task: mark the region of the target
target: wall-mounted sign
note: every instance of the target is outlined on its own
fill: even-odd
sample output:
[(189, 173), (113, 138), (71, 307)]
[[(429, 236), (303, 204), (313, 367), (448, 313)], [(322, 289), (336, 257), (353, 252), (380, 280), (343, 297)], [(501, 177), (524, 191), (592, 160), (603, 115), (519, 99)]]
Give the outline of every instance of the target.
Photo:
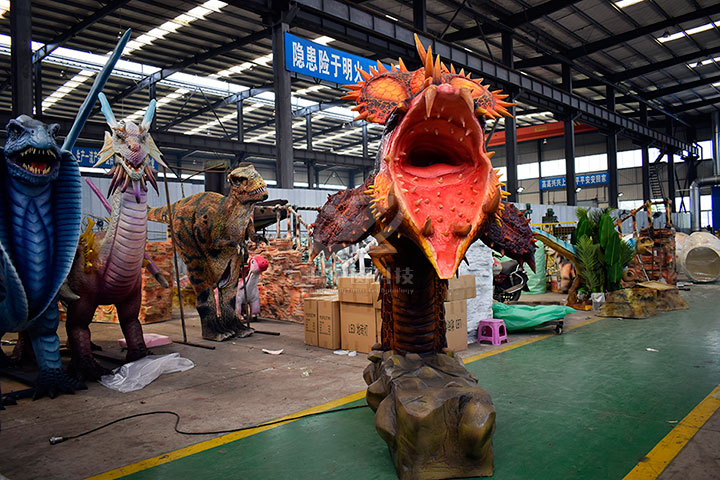
[[(602, 173), (580, 174), (576, 174), (576, 185), (579, 187), (588, 187), (608, 184), (608, 175), (607, 171)], [(551, 177), (539, 179), (540, 190), (562, 189), (566, 188), (566, 176), (558, 176), (556, 177)]]
[[(377, 69), (377, 62), (366, 58), (351, 54), (304, 39), (285, 32), (285, 66), (287, 70), (303, 74), (335, 83), (344, 84), (356, 83), (363, 80), (357, 69), (370, 73), (370, 67)], [(389, 69), (389, 65), (384, 65)]]
[[(73, 147), (71, 151), (78, 163), (80, 167), (93, 167), (99, 159), (99, 149), (86, 147)], [(110, 160), (99, 167), (110, 169), (113, 165), (113, 161)], [(150, 164), (152, 168), (157, 169), (157, 162), (153, 160)]]

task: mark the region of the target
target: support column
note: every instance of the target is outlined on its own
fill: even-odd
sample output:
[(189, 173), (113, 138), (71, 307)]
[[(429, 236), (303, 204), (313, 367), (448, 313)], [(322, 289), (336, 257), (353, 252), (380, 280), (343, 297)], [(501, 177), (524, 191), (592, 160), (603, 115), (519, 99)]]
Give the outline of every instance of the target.
[[(675, 168), (674, 163), (674, 150), (668, 147), (667, 153), (668, 163), (668, 194), (672, 212), (676, 212), (676, 207), (675, 203), (676, 191)], [(675, 132), (675, 126), (672, 118), (668, 118), (667, 123), (667, 132), (670, 137), (674, 136)]]
[(413, 23), (416, 29), (423, 31), (427, 31), (426, 18), (427, 20), (426, 0), (413, 0)]
[[(577, 204), (575, 160), (574, 120), (572, 111), (566, 111), (567, 117), (564, 121), (565, 156), (566, 164), (566, 205), (573, 206)], [(572, 73), (569, 65), (563, 63), (562, 68), (563, 88), (572, 94)]]
[[(650, 167), (649, 150), (649, 146), (646, 142), (641, 145), (642, 163), (641, 169), (642, 179), (643, 203), (651, 200), (650, 178), (649, 171)], [(647, 126), (648, 120), (647, 105), (640, 103), (640, 120), (643, 125)]]
[(713, 170), (713, 175), (716, 176), (720, 175), (720, 111), (716, 111), (712, 113), (712, 148)]
[[(517, 173), (517, 136), (515, 114), (515, 106), (508, 109), (512, 117), (504, 117), (506, 158), (507, 178), (505, 182), (507, 190), (509, 194), (508, 202), (517, 202), (517, 190), (518, 186)], [(511, 32), (502, 31), (502, 59), (505, 66), (512, 69), (514, 67), (513, 54), (513, 37)], [(505, 92), (510, 94), (509, 102), (513, 102), (515, 96), (515, 92)]]
[(676, 195), (676, 187), (674, 159), (674, 153), (672, 150), (668, 150), (667, 156), (668, 158), (668, 194), (670, 202), (672, 212), (676, 211), (675, 199)]
[(273, 75), (275, 91), (275, 116), (276, 138), (276, 169), (277, 187), (282, 188), (293, 188), (294, 179), (293, 158), (291, 83), (289, 72), (285, 68), (285, 58), (284, 35), (288, 30), (288, 23), (280, 22), (273, 26), (272, 35), (273, 65)]
[[(149, 90), (149, 101), (156, 99), (156, 84), (153, 83), (150, 87)], [(155, 131), (157, 126), (157, 113), (155, 116), (154, 114), (151, 122), (150, 131)]]
[(313, 166), (313, 161), (308, 161), (306, 162), (307, 174), (307, 178), (308, 188), (312, 189), (317, 187), (317, 183), (315, 183), (315, 174)]
[(242, 100), (236, 103), (237, 117), (237, 135), (239, 143), (244, 143), (244, 103)]
[(31, 15), (31, 0), (12, 0), (10, 10), (11, 56), (12, 102), (13, 116), (24, 114), (33, 116), (33, 75), (31, 41), (32, 32)]
[(35, 118), (42, 116), (42, 102), (43, 98), (42, 79), (42, 62), (39, 61), (33, 64), (34, 78), (34, 96)]
[(309, 152), (313, 150), (313, 135), (312, 128), (311, 115), (305, 115), (306, 131), (306, 148)]
[(368, 158), (368, 128), (367, 123), (363, 123), (362, 128), (362, 156), (363, 160)]
[[(607, 148), (608, 181), (608, 198), (609, 206), (616, 209), (618, 205), (618, 183), (617, 160), (617, 134), (614, 129), (608, 132), (606, 142)], [(616, 104), (615, 97), (615, 90), (611, 85), (606, 85), (606, 93), (607, 107), (611, 112), (615, 111)]]
[(539, 192), (539, 203), (543, 205), (544, 199), (544, 192), (541, 187), (542, 173), (542, 164), (543, 154), (542, 150), (543, 140), (538, 138), (537, 143), (537, 156), (539, 168), (538, 184)]

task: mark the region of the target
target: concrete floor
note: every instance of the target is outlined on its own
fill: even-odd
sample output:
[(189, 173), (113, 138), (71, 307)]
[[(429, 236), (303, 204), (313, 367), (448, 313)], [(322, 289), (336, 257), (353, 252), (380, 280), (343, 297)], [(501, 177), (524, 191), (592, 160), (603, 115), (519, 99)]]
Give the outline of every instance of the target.
[[(180, 428), (193, 431), (226, 429), (256, 424), (365, 390), (362, 371), (368, 363), (364, 354), (352, 357), (334, 355), (331, 351), (303, 345), (303, 326), (282, 322), (261, 322), (255, 328), (280, 332), (280, 337), (259, 335), (217, 344), (214, 351), (176, 344), (154, 349), (157, 354), (177, 352), (195, 362), (196, 367), (186, 372), (163, 376), (139, 392), (121, 394), (94, 383), (76, 395), (35, 401), (25, 400), (1, 413), (0, 473), (12, 480), (39, 478), (80, 478), (100, 473), (194, 444), (213, 437), (187, 437), (174, 433), (172, 417), (148, 417), (127, 421), (92, 435), (53, 446), (49, 445), (48, 438), (53, 435), (72, 435), (125, 415), (154, 410), (173, 410), (182, 416)], [(661, 479), (690, 478), (720, 478), (720, 415), (716, 412), (662, 474)], [(93, 340), (109, 354), (121, 355), (116, 339), (121, 335), (118, 325), (93, 324)], [(176, 340), (181, 338), (179, 320), (144, 326), (145, 331), (169, 335)], [(190, 341), (211, 344), (200, 340), (198, 317), (192, 312), (188, 317), (188, 337)], [(578, 312), (566, 317), (566, 328), (581, 324), (592, 318), (588, 312)], [(472, 345), (460, 356), (470, 357), (503, 347)], [(512, 343), (524, 342), (548, 334), (539, 332), (510, 335)], [(692, 287), (708, 299), (720, 292), (720, 286)], [(523, 298), (535, 302), (560, 300), (560, 295), (548, 294)], [(262, 354), (262, 348), (285, 350), (281, 356)], [(13, 391), (13, 384), (3, 381), (3, 392)], [(715, 322), (717, 327), (712, 333), (720, 338), (720, 322)], [(602, 323), (595, 323), (595, 328), (602, 328)]]

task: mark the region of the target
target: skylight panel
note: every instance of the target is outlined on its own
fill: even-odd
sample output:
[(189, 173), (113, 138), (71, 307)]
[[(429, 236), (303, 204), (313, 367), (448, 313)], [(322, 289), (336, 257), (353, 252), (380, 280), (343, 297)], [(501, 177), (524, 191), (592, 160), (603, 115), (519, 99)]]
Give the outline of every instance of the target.
[(687, 30), (683, 30), (669, 35), (664, 35), (655, 39), (660, 43), (664, 43), (681, 38), (689, 36), (709, 30), (716, 27), (720, 27), (720, 21), (716, 21), (695, 27)]
[[(226, 3), (218, 0), (209, 0), (202, 5), (194, 8), (187, 13), (182, 14), (167, 22), (128, 42), (122, 54), (127, 55), (143, 47), (152, 43), (156, 40), (165, 37), (168, 33), (172, 33), (183, 25), (187, 25), (193, 21), (203, 18), (209, 14), (220, 9), (226, 5)], [(67, 88), (60, 90), (67, 86), (67, 82), (61, 89), (58, 89), (43, 101), (43, 110), (50, 108), (68, 93)], [(85, 75), (84, 78), (76, 76), (72, 79), (79, 82), (76, 86), (93, 76), (95, 72), (83, 70), (83, 72), (90, 72), (90, 75)], [(108, 52), (107, 56), (113, 52)]]
[(0, 17), (3, 17), (5, 13), (9, 11), (10, 5), (10, 4), (9, 0), (0, 0)]
[(615, 2), (615, 6), (622, 9), (641, 2), (642, 0), (623, 0)]

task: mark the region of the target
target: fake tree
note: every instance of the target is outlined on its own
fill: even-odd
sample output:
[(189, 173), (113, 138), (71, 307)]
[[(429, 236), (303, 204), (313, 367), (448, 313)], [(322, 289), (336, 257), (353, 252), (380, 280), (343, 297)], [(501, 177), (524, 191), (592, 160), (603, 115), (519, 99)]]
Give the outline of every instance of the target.
[(576, 249), (576, 257), (580, 267), (580, 274), (586, 288), (591, 292), (604, 292), (617, 290), (621, 288), (621, 281), (624, 270), (632, 260), (634, 253), (633, 247), (621, 239), (610, 214), (613, 210), (609, 208), (604, 210), (577, 209), (578, 223), (571, 240)]

